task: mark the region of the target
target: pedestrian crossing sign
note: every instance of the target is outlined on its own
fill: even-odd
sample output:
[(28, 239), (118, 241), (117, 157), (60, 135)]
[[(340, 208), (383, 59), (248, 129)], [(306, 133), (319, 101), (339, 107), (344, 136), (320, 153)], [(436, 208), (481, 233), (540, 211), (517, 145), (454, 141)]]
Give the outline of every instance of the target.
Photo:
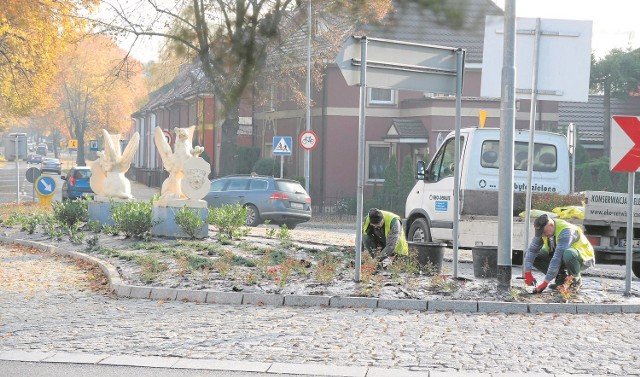
[(292, 155), (292, 137), (288, 136), (273, 136), (273, 149), (272, 154), (275, 156), (288, 156)]

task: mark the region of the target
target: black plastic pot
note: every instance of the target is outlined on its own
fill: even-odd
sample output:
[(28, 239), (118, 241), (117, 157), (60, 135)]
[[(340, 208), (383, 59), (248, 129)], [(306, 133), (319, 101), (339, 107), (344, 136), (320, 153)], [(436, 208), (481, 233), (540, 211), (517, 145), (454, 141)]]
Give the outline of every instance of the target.
[(475, 278), (497, 278), (497, 246), (476, 246), (472, 248), (472, 252), (474, 275)]
[(408, 242), (410, 255), (415, 255), (421, 268), (425, 269), (428, 273), (439, 274), (442, 272), (442, 266), (446, 243), (428, 242), (423, 243), (421, 242)]

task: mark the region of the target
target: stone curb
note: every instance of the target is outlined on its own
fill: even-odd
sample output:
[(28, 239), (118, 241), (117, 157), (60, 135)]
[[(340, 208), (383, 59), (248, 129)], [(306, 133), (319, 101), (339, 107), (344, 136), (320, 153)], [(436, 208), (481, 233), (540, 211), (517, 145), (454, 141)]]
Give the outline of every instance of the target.
[(301, 364), (292, 363), (237, 361), (214, 359), (201, 359), (166, 356), (118, 355), (83, 353), (51, 352), (11, 349), (0, 351), (0, 361), (11, 361), (41, 363), (52, 363), (119, 366), (157, 368), (176, 370), (218, 371), (231, 372), (250, 372), (263, 374), (284, 375), (330, 376), (339, 377), (493, 377), (587, 377), (587, 374), (577, 374), (529, 372), (507, 372), (491, 373), (472, 371), (453, 371), (417, 370), (394, 368), (383, 368), (368, 366), (347, 366), (309, 363)]
[(108, 279), (111, 292), (119, 297), (149, 299), (167, 301), (179, 301), (203, 303), (241, 305), (297, 306), (310, 307), (317, 306), (339, 308), (360, 308), (398, 310), (441, 311), (492, 313), (496, 312), (509, 314), (544, 313), (567, 313), (574, 314), (597, 313), (640, 313), (640, 304), (629, 304), (535, 303), (519, 303), (492, 301), (435, 300), (385, 299), (363, 297), (322, 296), (304, 295), (289, 295), (258, 293), (222, 292), (207, 290), (202, 291), (159, 287), (136, 286), (124, 284), (115, 267), (105, 261), (79, 252), (64, 250), (43, 243), (0, 236), (0, 243), (23, 245), (89, 262), (100, 267)]

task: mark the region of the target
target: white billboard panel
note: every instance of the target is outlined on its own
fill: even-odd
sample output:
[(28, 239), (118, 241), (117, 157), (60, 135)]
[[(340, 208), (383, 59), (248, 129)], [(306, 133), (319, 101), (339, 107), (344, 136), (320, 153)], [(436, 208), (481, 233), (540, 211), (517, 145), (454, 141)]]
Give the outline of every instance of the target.
[[(587, 102), (589, 85), (591, 56), (592, 21), (541, 19), (538, 70), (537, 100)], [(486, 16), (482, 70), (481, 97), (501, 97), (501, 83), (503, 60), (504, 19), (500, 16)], [(516, 18), (516, 97), (522, 99), (530, 99), (534, 61), (534, 47), (536, 18)]]

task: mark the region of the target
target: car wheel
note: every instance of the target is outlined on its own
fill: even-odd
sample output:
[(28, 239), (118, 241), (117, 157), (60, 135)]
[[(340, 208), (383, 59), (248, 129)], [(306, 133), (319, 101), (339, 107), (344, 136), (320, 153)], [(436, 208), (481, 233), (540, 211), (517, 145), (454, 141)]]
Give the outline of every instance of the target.
[(431, 235), (429, 226), (427, 223), (426, 219), (422, 218), (418, 218), (411, 224), (408, 235), (408, 241), (413, 242), (420, 242), (422, 243), (427, 242), (431, 242)]
[(632, 261), (632, 270), (635, 276), (639, 278), (640, 278), (640, 262), (638, 262), (634, 261), (633, 263)]
[(261, 221), (258, 209), (254, 205), (248, 204), (250, 205), (246, 205), (247, 212), (247, 216), (245, 222), (245, 226), (255, 227), (255, 226), (259, 225)]

